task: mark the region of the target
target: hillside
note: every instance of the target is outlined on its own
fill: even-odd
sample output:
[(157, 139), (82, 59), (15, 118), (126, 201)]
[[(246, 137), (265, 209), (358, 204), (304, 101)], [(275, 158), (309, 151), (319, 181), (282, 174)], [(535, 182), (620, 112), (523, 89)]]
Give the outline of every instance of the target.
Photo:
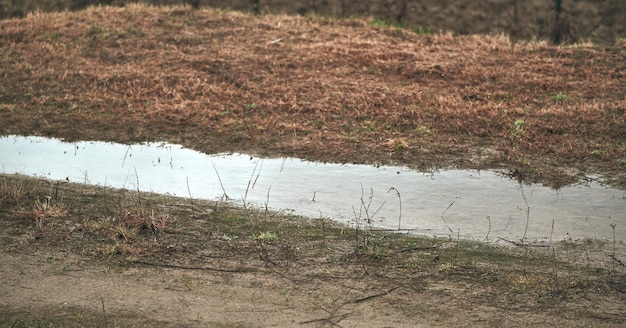
[(505, 36), (425, 34), (373, 24), (361, 19), (340, 20), (279, 15), (260, 16), (210, 9), (192, 10), (188, 7), (151, 7), (132, 5), (125, 7), (95, 7), (84, 11), (33, 15), (20, 19), (0, 21), (0, 73), (3, 77), (0, 92), (0, 134), (37, 134), (75, 139), (102, 139), (124, 142), (158, 140), (176, 142), (206, 152), (238, 151), (272, 155), (287, 155), (325, 161), (369, 163), (398, 163), (420, 168), (452, 166), (467, 167), (506, 167), (519, 178), (546, 182), (557, 186), (580, 177), (584, 172), (603, 172), (613, 179), (615, 184), (624, 186), (624, 167), (626, 160), (626, 102), (625, 95), (626, 48), (623, 43), (608, 47), (585, 45), (556, 47), (541, 43), (512, 43)]
[(0, 2), (0, 18), (21, 17), (32, 11), (55, 11), (83, 9), (91, 5), (108, 5), (123, 6), (133, 3), (146, 3), (156, 5), (173, 5), (192, 4), (200, 8), (209, 7), (261, 13), (338, 17), (369, 17), (389, 23), (424, 29), (436, 32), (441, 31), (464, 35), (473, 34), (505, 33), (515, 40), (558, 40), (564, 43), (574, 43), (584, 41), (611, 44), (620, 39), (626, 37), (626, 2), (619, 0), (563, 0), (557, 17), (557, 1), (549, 0), (485, 0), (481, 1), (465, 0), (373, 0), (369, 1), (351, 0), (157, 0), (33, 0), (13, 1), (5, 0)]

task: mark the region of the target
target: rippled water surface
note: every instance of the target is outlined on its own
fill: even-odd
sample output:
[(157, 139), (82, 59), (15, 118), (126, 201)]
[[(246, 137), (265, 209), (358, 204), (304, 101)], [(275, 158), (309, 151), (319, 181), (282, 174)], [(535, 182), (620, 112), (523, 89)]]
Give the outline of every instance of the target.
[(137, 189), (186, 197), (217, 199), (224, 197), (224, 192), (231, 199), (314, 217), (327, 217), (350, 224), (368, 221), (375, 227), (389, 229), (409, 229), (419, 234), (493, 240), (498, 239), (519, 240), (524, 236), (531, 241), (539, 241), (587, 238), (613, 239), (613, 223), (617, 240), (626, 240), (626, 191), (607, 188), (596, 182), (585, 182), (555, 190), (539, 185), (522, 185), (493, 171), (451, 170), (423, 173), (401, 167), (329, 164), (310, 162), (292, 158), (262, 158), (239, 154), (206, 155), (177, 145), (157, 143), (130, 145), (101, 142), (87, 142), (65, 143), (60, 140), (37, 137), (8, 136), (0, 138), (0, 168), (4, 174), (17, 173), (122, 188)]

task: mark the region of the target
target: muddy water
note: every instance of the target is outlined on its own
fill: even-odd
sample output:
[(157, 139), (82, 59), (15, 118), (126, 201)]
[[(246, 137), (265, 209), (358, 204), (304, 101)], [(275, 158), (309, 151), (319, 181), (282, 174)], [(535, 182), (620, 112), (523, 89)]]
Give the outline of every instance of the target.
[(594, 179), (556, 190), (538, 185), (522, 185), (494, 171), (444, 170), (426, 173), (414, 171), (401, 167), (380, 167), (315, 163), (292, 158), (262, 158), (239, 154), (206, 155), (177, 145), (156, 143), (132, 145), (97, 142), (66, 143), (56, 139), (9, 136), (0, 138), (0, 172), (7, 174), (17, 173), (119, 188), (137, 189), (186, 197), (213, 199), (228, 198), (232, 200), (309, 216), (330, 218), (353, 225), (369, 223), (373, 228), (409, 230), (419, 234), (490, 240), (540, 241), (588, 238), (613, 239), (613, 224), (617, 240), (626, 240), (626, 191), (604, 187)]

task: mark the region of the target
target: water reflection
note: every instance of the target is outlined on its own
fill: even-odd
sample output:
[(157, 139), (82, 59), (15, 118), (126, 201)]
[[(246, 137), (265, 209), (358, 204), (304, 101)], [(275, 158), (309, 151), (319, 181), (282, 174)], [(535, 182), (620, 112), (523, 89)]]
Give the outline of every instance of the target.
[(329, 164), (315, 163), (292, 158), (261, 158), (240, 154), (207, 155), (172, 144), (157, 143), (128, 145), (92, 141), (88, 142), (66, 143), (54, 138), (9, 136), (0, 138), (0, 166), (3, 173), (18, 173), (120, 188), (137, 189), (186, 197), (217, 199), (227, 196), (231, 199), (314, 217), (323, 216), (351, 224), (368, 220), (375, 227), (389, 229), (410, 229), (419, 234), (493, 240), (499, 238), (518, 240), (524, 236), (531, 241), (561, 240), (565, 238), (579, 239), (589, 237), (605, 239), (613, 239), (611, 224), (616, 224), (616, 238), (626, 241), (626, 192), (602, 186), (596, 182), (586, 182), (554, 190), (538, 185), (521, 185), (493, 171), (449, 170), (426, 174), (401, 167)]

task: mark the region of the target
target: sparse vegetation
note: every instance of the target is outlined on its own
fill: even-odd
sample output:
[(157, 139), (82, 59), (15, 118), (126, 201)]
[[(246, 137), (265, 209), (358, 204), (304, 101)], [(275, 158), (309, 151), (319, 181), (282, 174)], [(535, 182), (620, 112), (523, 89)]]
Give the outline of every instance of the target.
[(278, 239), (278, 237), (275, 233), (269, 232), (268, 231), (257, 234), (253, 234), (251, 239), (261, 242), (261, 243), (270, 244)]
[[(296, 156), (314, 160), (407, 165), (418, 169), (439, 166), (476, 167), (515, 167), (520, 176), (558, 186), (578, 178), (561, 172), (568, 167), (604, 173), (615, 186), (626, 186), (624, 171), (626, 127), (623, 44), (554, 47), (544, 42), (513, 43), (504, 35), (460, 36), (375, 26), (359, 18), (344, 20), (315, 16), (255, 15), (204, 8), (127, 5), (123, 7), (91, 7), (82, 11), (32, 15), (19, 19), (0, 21), (0, 134), (39, 134), (66, 138), (129, 141), (170, 141), (209, 153), (233, 151)], [(0, 235), (3, 282), (0, 326), (216, 326), (269, 324), (369, 325), (516, 326), (622, 326), (625, 322), (626, 276), (624, 243), (595, 241), (551, 241), (550, 245), (501, 245), (374, 231), (369, 221), (377, 210), (364, 190), (360, 208), (354, 210), (355, 227), (338, 226), (326, 218), (307, 219), (221, 202), (184, 199), (85, 185), (0, 175)], [(49, 289), (67, 281), (77, 283), (64, 306), (31, 304), (39, 289), (58, 296), (65, 288)], [(234, 310), (251, 309), (242, 317), (206, 317), (207, 309), (222, 308), (227, 300)], [(405, 25), (411, 12), (407, 8), (400, 20)], [(128, 312), (134, 301), (143, 312)], [(472, 160), (480, 148), (480, 163)], [(624, 227), (612, 226), (615, 235)]]
[[(152, 268), (168, 268), (182, 273), (203, 270), (243, 274), (251, 271), (270, 279), (288, 279), (275, 288), (278, 293), (294, 294), (293, 288), (306, 291), (307, 298), (324, 307), (335, 307), (342, 314), (341, 304), (358, 304), (368, 298), (381, 311), (391, 311), (413, 323), (410, 317), (416, 307), (438, 308), (419, 318), (428, 322), (453, 323), (460, 319), (467, 326), (480, 325), (483, 319), (492, 322), (505, 313), (512, 324), (523, 324), (525, 319), (515, 317), (517, 311), (551, 311), (556, 317), (542, 323), (557, 326), (563, 324), (558, 313), (577, 313), (567, 321), (573, 326), (578, 322), (615, 325), (626, 322), (624, 313), (610, 313), (625, 302), (626, 273), (623, 242), (579, 241), (564, 240), (545, 247), (520, 246), (504, 247), (469, 241), (410, 236), (403, 233), (383, 232), (370, 229), (367, 220), (376, 210), (366, 192), (356, 219), (361, 223), (350, 229), (325, 219), (307, 219), (252, 209), (243, 209), (218, 201), (188, 200), (131, 191), (66, 183), (59, 187), (64, 196), (64, 216), (49, 215), (44, 225), (22, 216), (22, 204), (36, 204), (41, 197), (56, 202), (45, 182), (31, 178), (1, 175), (0, 194), (14, 194), (15, 185), (24, 192), (17, 202), (5, 203), (0, 210), (4, 247), (13, 250), (44, 247), (52, 253), (63, 252), (65, 257), (78, 257), (91, 268), (103, 266), (115, 270), (148, 271)], [(0, 325), (30, 325), (36, 322), (49, 322), (55, 326), (81, 323), (108, 320), (122, 326), (130, 324), (144, 326), (142, 318), (125, 315), (114, 308), (107, 309), (105, 320), (101, 313), (75, 307), (54, 315), (46, 314), (47, 310), (24, 312), (4, 311), (0, 316)], [(471, 316), (463, 319), (455, 305), (446, 305), (466, 290), (473, 290), (462, 303), (492, 309), (477, 322)], [(343, 290), (339, 295), (330, 281), (339, 277), (348, 286), (360, 285), (358, 291)], [(151, 272), (151, 279), (171, 279), (167, 273)], [(184, 322), (167, 320), (156, 324), (160, 326)], [(587, 307), (601, 301), (603, 306)]]
[(372, 26), (385, 28), (392, 29), (404, 29), (412, 31), (418, 34), (428, 34), (433, 33), (428, 28), (421, 26), (408, 26), (398, 22), (392, 22), (380, 19), (375, 19), (370, 22)]
[(565, 94), (560, 93), (556, 93), (552, 98), (555, 102), (560, 103), (564, 102), (567, 98)]

